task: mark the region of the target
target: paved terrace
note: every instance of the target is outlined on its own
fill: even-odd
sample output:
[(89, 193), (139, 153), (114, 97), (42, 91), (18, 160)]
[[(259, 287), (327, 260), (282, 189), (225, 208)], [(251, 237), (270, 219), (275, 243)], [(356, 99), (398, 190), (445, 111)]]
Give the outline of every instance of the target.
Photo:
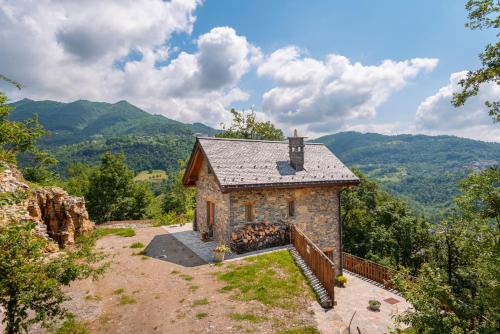
[[(410, 305), (403, 298), (392, 291), (388, 291), (376, 283), (352, 273), (343, 271), (348, 280), (345, 288), (335, 288), (335, 300), (337, 304), (333, 309), (326, 311), (320, 307), (318, 303), (314, 303), (311, 307), (315, 312), (315, 316), (318, 323), (318, 329), (324, 334), (341, 334), (348, 333), (348, 326), (354, 314), (351, 326), (351, 333), (358, 333), (357, 328), (358, 326), (362, 334), (374, 334), (389, 333), (394, 328), (393, 317), (407, 309)], [(168, 234), (161, 236), (158, 243), (154, 246), (155, 250), (151, 252), (146, 248), (148, 255), (169, 261), (170, 254), (182, 252), (187, 259), (186, 265), (191, 266), (200, 265), (213, 262), (213, 250), (216, 245), (215, 241), (205, 242), (201, 241), (197, 232), (192, 231), (192, 223), (181, 226), (177, 225), (164, 227)], [(226, 259), (233, 260), (281, 249), (286, 249), (287, 245), (243, 254), (227, 254)], [(380, 301), (381, 305), (379, 313), (368, 310), (368, 302), (371, 298)]]

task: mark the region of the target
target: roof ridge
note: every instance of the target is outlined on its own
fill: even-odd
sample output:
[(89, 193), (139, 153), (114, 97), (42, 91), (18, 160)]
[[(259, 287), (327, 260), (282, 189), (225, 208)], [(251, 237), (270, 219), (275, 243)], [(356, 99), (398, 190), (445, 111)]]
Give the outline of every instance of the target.
[[(235, 138), (220, 138), (214, 137), (198, 136), (195, 138), (200, 139), (210, 140), (225, 141), (231, 141), (252, 142), (262, 142), (267, 143), (284, 144), (288, 144), (287, 140), (280, 141), (264, 140), (253, 139)], [(323, 143), (313, 142), (315, 143), (309, 142), (304, 142), (305, 145), (324, 145)]]

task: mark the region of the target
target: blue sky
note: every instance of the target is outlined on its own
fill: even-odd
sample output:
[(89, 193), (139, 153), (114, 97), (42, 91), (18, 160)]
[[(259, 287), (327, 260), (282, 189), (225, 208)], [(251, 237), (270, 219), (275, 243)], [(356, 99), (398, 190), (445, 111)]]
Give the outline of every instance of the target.
[(23, 83), (25, 87), (21, 92), (6, 87), (10, 98), (51, 99), (65, 101), (83, 99), (113, 102), (125, 99), (149, 112), (186, 122), (203, 122), (214, 127), (230, 120), (228, 108), (248, 109), (253, 105), (261, 118), (271, 120), (286, 131), (296, 128), (310, 136), (350, 130), (366, 132), (448, 134), (491, 141), (500, 141), (499, 126), (492, 123), (483, 105), (485, 100), (499, 100), (500, 90), (496, 85), (486, 85), (479, 95), (457, 111), (449, 102), (466, 70), (480, 67), (478, 56), (486, 44), (496, 41), (495, 31), (472, 31), (464, 27), (467, 17), (463, 0), (422, 1), (302, 1), (158, 0), (115, 0), (87, 2), (59, 2), (55, 0), (40, 2), (1, 0), (0, 5), (0, 44), (10, 46), (0, 54), (0, 71)]
[[(191, 40), (217, 26), (230, 26), (268, 53), (288, 45), (296, 45), (307, 50), (312, 57), (321, 58), (330, 53), (345, 55), (354, 62), (377, 65), (384, 59), (402, 60), (417, 57), (439, 58), (439, 64), (432, 73), (418, 77), (403, 90), (395, 93), (379, 110), (378, 120), (387, 121), (396, 118), (406, 121), (412, 120), (419, 103), (448, 82), (451, 73), (480, 67), (478, 55), (487, 43), (494, 40), (495, 33), (480, 31), (472, 31), (464, 27), (467, 17), (463, 2), (455, 0), (391, 1), (326, 1), (322, 0), (312, 1), (257, 0), (253, 1), (208, 0), (194, 12), (197, 17), (192, 36), (182, 35), (172, 41), (173, 45), (188, 49)], [(244, 76), (241, 85), (254, 93), (249, 102), (259, 109), (261, 102), (260, 95), (272, 85), (251, 74)], [(242, 108), (248, 107), (248, 102), (236, 104)]]

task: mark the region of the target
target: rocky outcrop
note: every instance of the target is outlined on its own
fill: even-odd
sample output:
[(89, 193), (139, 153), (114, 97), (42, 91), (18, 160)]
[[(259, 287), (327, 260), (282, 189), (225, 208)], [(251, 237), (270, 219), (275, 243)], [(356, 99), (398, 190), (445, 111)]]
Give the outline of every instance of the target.
[(84, 234), (90, 231), (94, 228), (93, 224), (90, 220), (85, 205), (83, 198), (68, 195), (63, 189), (56, 187), (34, 190), (33, 195), (34, 199), (29, 202), (28, 210), (31, 216), (42, 222), (46, 225), (49, 236), (62, 246), (74, 244), (76, 237)]
[(90, 220), (85, 205), (84, 199), (79, 197), (71, 196), (61, 188), (53, 187), (37, 189), (33, 190), (24, 182), (21, 175), (14, 166), (3, 166), (0, 172), (0, 224), (10, 223), (14, 221), (21, 222), (33, 221), (37, 223), (36, 230), (39, 235), (56, 241), (58, 245), (63, 247), (73, 245), (77, 237), (90, 231), (95, 227)]

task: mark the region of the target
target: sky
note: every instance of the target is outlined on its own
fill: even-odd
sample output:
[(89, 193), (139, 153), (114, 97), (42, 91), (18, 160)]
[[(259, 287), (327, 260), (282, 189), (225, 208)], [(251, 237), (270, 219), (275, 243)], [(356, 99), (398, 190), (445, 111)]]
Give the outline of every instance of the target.
[(499, 100), (500, 88), (493, 84), (483, 85), (480, 93), (458, 109), (449, 103), (466, 71), (480, 67), (478, 55), (487, 43), (496, 41), (495, 31), (471, 31), (464, 27), (467, 17), (463, 2), (458, 0), (380, 1), (358, 0), (354, 1), (214, 0), (171, 0), (86, 0), (0, 0), (0, 72), (24, 85), (20, 91), (2, 82), (0, 87), (13, 101), (24, 98), (39, 100), (48, 99), (68, 102), (80, 99), (111, 102), (126, 100), (151, 113), (190, 123), (201, 122), (216, 127), (231, 120), (228, 109), (255, 110), (261, 120), (270, 120), (289, 134), (296, 128), (303, 134), (312, 137), (343, 131), (376, 132), (386, 134), (412, 133), (456, 135), (480, 140), (500, 142), (500, 124), (493, 124), (484, 105), (485, 100)]

